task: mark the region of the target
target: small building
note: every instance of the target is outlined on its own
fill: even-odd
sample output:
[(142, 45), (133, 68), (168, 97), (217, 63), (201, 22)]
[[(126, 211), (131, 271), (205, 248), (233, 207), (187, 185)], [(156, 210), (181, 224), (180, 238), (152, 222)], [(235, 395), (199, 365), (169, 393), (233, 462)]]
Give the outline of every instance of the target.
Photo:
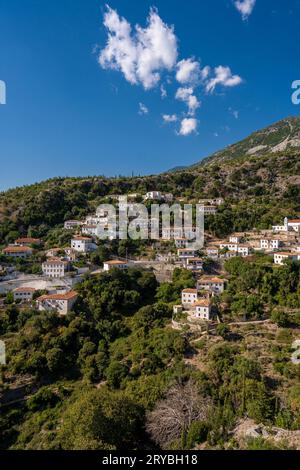
[(42, 240), (35, 238), (27, 237), (25, 238), (19, 238), (16, 240), (15, 241), (15, 245), (24, 247), (25, 246), (29, 247), (32, 245), (40, 245), (42, 244)]
[(220, 250), (225, 250), (227, 249), (229, 251), (237, 252), (238, 248), (238, 243), (226, 242), (222, 243), (220, 243), (219, 248), (220, 246)]
[(300, 220), (298, 219), (294, 220), (289, 220), (288, 223), (288, 227), (289, 231), (294, 231), (299, 233), (300, 231)]
[(199, 319), (209, 321), (211, 318), (211, 303), (209, 299), (201, 299), (194, 303), (193, 307), (195, 310), (193, 314), (193, 317)]
[(44, 295), (40, 297), (36, 300), (38, 310), (42, 311), (46, 310), (50, 311), (55, 310), (61, 315), (67, 315), (72, 309), (78, 297), (76, 291), (72, 291), (62, 294), (50, 294)]
[(218, 294), (220, 294), (224, 292), (225, 284), (225, 280), (218, 277), (205, 276), (198, 280), (197, 285), (197, 289), (199, 290), (203, 290), (211, 292)]
[(183, 312), (183, 308), (182, 305), (174, 305), (173, 308), (173, 313), (174, 315), (179, 314)]
[(241, 237), (239, 236), (233, 235), (229, 237), (229, 242), (235, 244), (239, 244), (241, 241)]
[(4, 249), (3, 252), (4, 255), (15, 258), (26, 258), (32, 255), (33, 253), (33, 249), (27, 246), (17, 246), (13, 245), (15, 246), (9, 246)]
[(64, 229), (69, 230), (77, 229), (77, 228), (82, 226), (83, 222), (76, 220), (67, 220), (69, 221), (65, 221), (64, 225)]
[(205, 205), (207, 206), (201, 206), (203, 207), (199, 209), (204, 212), (204, 215), (216, 215), (217, 211), (217, 207), (215, 206), (209, 205)]
[(285, 252), (277, 252), (273, 254), (274, 258), (274, 263), (278, 265), (284, 265), (284, 262), (287, 260), (297, 260), (299, 259), (299, 255), (297, 253)]
[(250, 246), (248, 245), (241, 245), (241, 244), (237, 246), (237, 254), (240, 256), (245, 257), (249, 256), (250, 252)]
[(196, 253), (196, 251), (195, 249), (187, 248), (181, 248), (180, 250), (179, 248), (177, 252), (179, 259), (186, 259), (195, 257)]
[(87, 237), (79, 236), (75, 236), (71, 241), (71, 248), (77, 252), (82, 253), (87, 253), (95, 250), (97, 247), (91, 238)]
[(36, 290), (34, 288), (28, 287), (20, 287), (15, 289), (14, 288), (13, 294), (15, 303), (16, 302), (31, 302), (33, 298), (33, 296)]
[(97, 236), (98, 232), (98, 226), (95, 224), (86, 224), (82, 226), (82, 230), (81, 230), (83, 235), (86, 235)]
[(224, 199), (220, 197), (219, 198), (209, 199), (200, 199), (199, 202), (200, 205), (205, 205), (220, 206), (223, 204), (224, 204)]
[(50, 258), (50, 259), (43, 263), (42, 264), (42, 270), (44, 275), (51, 278), (63, 278), (65, 275), (69, 267), (69, 263), (67, 261), (61, 260), (58, 258)]
[(212, 246), (211, 247), (207, 247), (206, 250), (206, 255), (211, 258), (214, 259), (218, 258), (218, 256), (219, 252), (218, 247)]
[(278, 239), (265, 238), (260, 240), (260, 249), (263, 250), (278, 250), (281, 244), (280, 240)]
[(165, 240), (169, 240), (177, 238), (183, 238), (184, 235), (184, 231), (182, 227), (170, 227), (168, 228), (162, 227), (162, 239)]
[(149, 191), (151, 192), (147, 192), (145, 198), (147, 200), (162, 200), (163, 197), (161, 192), (159, 191)]
[(123, 270), (128, 269), (128, 265), (129, 266), (127, 262), (125, 262), (118, 260), (110, 260), (103, 263), (103, 270), (106, 272), (108, 272), (112, 270), (113, 269), (118, 269)]
[(199, 271), (203, 270), (203, 259), (194, 257), (195, 258), (187, 258), (186, 263), (186, 268), (189, 270), (195, 271)]
[(188, 241), (185, 237), (178, 237), (174, 239), (176, 248), (186, 248)]
[(192, 289), (188, 288), (183, 290), (181, 296), (182, 300), (182, 304), (183, 308), (192, 308), (192, 305), (197, 301), (198, 297), (198, 293), (197, 289)]

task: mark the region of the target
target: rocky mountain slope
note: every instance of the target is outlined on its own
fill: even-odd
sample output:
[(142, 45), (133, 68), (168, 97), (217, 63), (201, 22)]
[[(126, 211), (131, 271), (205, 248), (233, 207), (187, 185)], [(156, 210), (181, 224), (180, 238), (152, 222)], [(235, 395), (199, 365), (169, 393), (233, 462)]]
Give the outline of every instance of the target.
[(292, 116), (271, 125), (259, 131), (255, 132), (245, 139), (237, 143), (232, 145), (225, 149), (216, 153), (200, 162), (192, 167), (209, 163), (218, 163), (235, 159), (244, 156), (257, 156), (269, 153), (276, 153), (300, 147), (300, 116)]

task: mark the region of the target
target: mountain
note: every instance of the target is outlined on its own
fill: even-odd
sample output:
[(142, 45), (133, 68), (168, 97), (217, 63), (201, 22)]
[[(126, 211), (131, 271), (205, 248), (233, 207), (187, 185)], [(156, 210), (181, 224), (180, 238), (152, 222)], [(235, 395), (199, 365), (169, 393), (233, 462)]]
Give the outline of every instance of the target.
[(209, 163), (218, 163), (231, 160), (245, 156), (257, 156), (269, 153), (275, 153), (284, 151), (295, 148), (300, 147), (300, 116), (292, 116), (277, 122), (261, 130), (255, 132), (245, 139), (222, 150), (217, 152), (198, 163), (192, 167)]

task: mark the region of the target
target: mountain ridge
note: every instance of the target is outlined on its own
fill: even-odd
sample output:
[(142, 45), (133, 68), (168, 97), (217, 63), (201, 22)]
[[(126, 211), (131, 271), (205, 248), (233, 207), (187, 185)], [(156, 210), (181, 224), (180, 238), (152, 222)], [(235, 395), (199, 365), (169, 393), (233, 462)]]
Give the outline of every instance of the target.
[(245, 156), (259, 156), (268, 153), (279, 153), (288, 149), (300, 147), (300, 116), (288, 116), (288, 117), (278, 121), (264, 128), (253, 132), (245, 138), (214, 153), (193, 164), (184, 167), (180, 166), (171, 169), (167, 172), (172, 172), (192, 170), (208, 164), (223, 162), (227, 160), (230, 161)]

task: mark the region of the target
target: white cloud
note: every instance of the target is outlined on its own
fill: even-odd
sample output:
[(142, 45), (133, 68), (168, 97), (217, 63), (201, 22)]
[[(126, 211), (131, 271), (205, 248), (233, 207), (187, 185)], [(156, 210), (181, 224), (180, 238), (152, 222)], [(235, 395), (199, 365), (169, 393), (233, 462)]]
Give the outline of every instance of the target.
[(142, 115), (147, 115), (149, 113), (149, 109), (144, 104), (140, 102), (139, 105), (139, 114)]
[(168, 115), (170, 114), (164, 114), (163, 117), (164, 122), (168, 123), (172, 123), (177, 121), (177, 119), (178, 119), (176, 114)]
[(176, 78), (179, 83), (184, 84), (193, 83), (198, 81), (201, 73), (200, 70), (200, 66), (199, 62), (196, 61), (191, 58), (187, 59), (184, 59), (177, 63), (177, 69)]
[(161, 85), (160, 90), (161, 94), (161, 98), (163, 99), (167, 97), (167, 93), (166, 89), (164, 85)]
[(242, 83), (242, 78), (238, 75), (233, 75), (231, 71), (230, 67), (223, 66), (219, 66), (214, 69), (215, 77), (209, 80), (206, 86), (206, 91), (208, 92), (212, 92), (216, 89), (214, 88), (218, 85), (221, 85), (225, 87), (233, 87), (238, 85)]
[(195, 132), (197, 132), (197, 127), (198, 123), (197, 119), (193, 118), (184, 118), (181, 122), (181, 126), (179, 131), (178, 134), (179, 135), (183, 136), (187, 136)]
[(241, 13), (243, 20), (247, 20), (248, 18), (252, 13), (256, 3), (256, 0), (235, 0), (234, 4), (237, 10)]
[(237, 110), (235, 110), (231, 107), (228, 108), (229, 113), (233, 115), (235, 119), (239, 119), (239, 111)]
[(196, 110), (200, 107), (200, 103), (196, 96), (194, 95), (194, 91), (192, 87), (182, 87), (177, 90), (175, 97), (178, 100), (182, 101), (187, 104), (188, 108), (188, 111), (189, 115), (194, 116)]
[(142, 84), (145, 89), (153, 88), (160, 80), (162, 71), (166, 70), (170, 71), (175, 67), (177, 59), (177, 39), (174, 33), (174, 29), (163, 22), (155, 9), (151, 9), (148, 19), (148, 25), (144, 28), (138, 25), (133, 32), (131, 25), (125, 18), (121, 18), (116, 11), (107, 6), (107, 10), (104, 16), (104, 25), (108, 32), (108, 39), (106, 47), (100, 52), (99, 59), (99, 64), (104, 68), (118, 70), (122, 72), (127, 80), (132, 84)]
[(207, 78), (210, 71), (210, 66), (205, 66), (202, 70), (200, 64), (201, 63), (191, 58), (187, 59), (184, 59), (177, 63), (176, 80), (180, 83), (184, 85), (192, 84), (193, 85), (199, 84), (199, 83)]

